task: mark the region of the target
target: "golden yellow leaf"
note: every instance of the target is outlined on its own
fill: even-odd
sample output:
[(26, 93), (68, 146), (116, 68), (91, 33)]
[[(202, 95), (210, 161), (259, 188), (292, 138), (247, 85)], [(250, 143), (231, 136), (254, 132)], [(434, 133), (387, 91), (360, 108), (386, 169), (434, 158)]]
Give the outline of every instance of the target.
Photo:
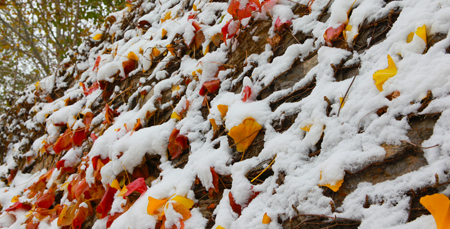
[(266, 212), (263, 217), (262, 222), (264, 224), (269, 224), (271, 221), (271, 219), (267, 214)]
[(238, 152), (245, 152), (245, 151), (251, 144), (258, 133), (262, 128), (262, 126), (256, 122), (254, 118), (249, 117), (244, 120), (241, 124), (232, 128), (231, 129), (228, 134), (231, 138), (232, 137), (236, 145), (236, 148)]
[(161, 200), (153, 198), (154, 197), (149, 196), (148, 198), (149, 202), (147, 208), (147, 213), (150, 215), (154, 215), (158, 213), (158, 209), (166, 203), (168, 199), (165, 199), (165, 198)]
[(171, 19), (171, 11), (170, 11), (166, 12), (166, 13), (164, 17), (160, 19), (162, 23), (163, 22), (167, 20), (170, 19)]
[(116, 178), (115, 181), (114, 179), (110, 186), (113, 188), (118, 189), (116, 190), (120, 190), (121, 189), (118, 181), (117, 180)]
[(152, 55), (155, 57), (159, 56), (161, 52), (155, 47), (153, 47), (152, 50)]
[(197, 7), (194, 3), (193, 5), (193, 10), (196, 11), (197, 11)]
[[(343, 180), (338, 180), (340, 181), (335, 182), (335, 184), (331, 184), (319, 185), (320, 186), (324, 186), (330, 188), (332, 191), (337, 192), (342, 184), (343, 182)], [(320, 173), (320, 180), (322, 180), (322, 170)]]
[(432, 194), (434, 195), (429, 195), (425, 196), (420, 199), (420, 203), (432, 214), (434, 218), (436, 223), (437, 229), (450, 229), (450, 214), (449, 210), (450, 206), (450, 201), (448, 197), (446, 195), (442, 194)]
[(167, 31), (163, 28), (162, 27), (161, 36), (164, 37), (167, 33)]
[(187, 208), (188, 209), (192, 208), (193, 204), (194, 206), (194, 201), (190, 199), (177, 195), (178, 196), (173, 197), (171, 200), (175, 201), (181, 204)]
[(12, 204), (13, 203), (20, 201), (18, 199), (18, 195), (16, 196), (14, 196), (11, 200)]
[(37, 81), (35, 84), (36, 91), (37, 90), (41, 89), (40, 88), (39, 83), (40, 85), (40, 81)]
[(171, 116), (171, 119), (174, 118), (178, 120), (181, 120), (183, 118), (178, 114), (179, 113), (173, 112)]
[(228, 106), (226, 105), (219, 104), (217, 107), (221, 114), (221, 115), (223, 119), (226, 115), (228, 110)]
[(345, 102), (343, 97), (340, 97), (340, 101), (341, 109), (345, 104)]
[[(126, 187), (127, 186), (124, 186), (118, 195), (119, 196), (124, 196), (126, 192), (127, 194), (128, 190)], [(119, 189), (117, 190), (120, 190), (120, 186)]]
[(421, 38), (424, 40), (425, 44), (427, 44), (427, 38), (426, 29), (426, 25), (421, 26), (423, 27), (418, 27), (415, 33)]
[(410, 32), (408, 35), (407, 39), (407, 43), (409, 43), (413, 40), (414, 36), (414, 32)]
[(171, 54), (171, 55), (176, 56), (175, 53), (174, 49), (172, 44), (168, 44), (166, 47)]
[(300, 129), (305, 131), (308, 132), (309, 132), (311, 128), (313, 125), (314, 124), (309, 124), (305, 126), (300, 128)]
[(102, 34), (98, 33), (100, 34), (96, 34), (93, 38), (93, 40), (96, 40), (97, 41), (101, 39), (102, 38)]
[(209, 119), (210, 122), (212, 126), (214, 131), (216, 131), (218, 128), (217, 123), (216, 125), (215, 119)]
[(352, 30), (352, 26), (350, 24), (346, 25), (346, 26), (343, 32), (343, 36), (345, 41), (347, 41), (347, 32), (350, 32)]
[(143, 50), (141, 46), (139, 49), (139, 54), (143, 55), (141, 54), (143, 54)]
[(397, 69), (395, 63), (389, 54), (388, 56), (387, 54), (388, 62), (388, 67), (385, 69), (380, 70), (376, 71), (373, 75), (373, 79), (375, 80), (375, 84), (377, 88), (380, 92), (383, 91), (383, 84), (390, 78), (396, 75), (397, 71)]
[(225, 229), (225, 228), (219, 225), (219, 226), (216, 227), (216, 229)]
[(130, 59), (133, 60), (138, 61), (139, 59), (135, 53), (133, 52), (129, 52), (127, 56), (129, 60)]
[(205, 49), (203, 53), (203, 55), (207, 55), (205, 54), (209, 53), (209, 42)]

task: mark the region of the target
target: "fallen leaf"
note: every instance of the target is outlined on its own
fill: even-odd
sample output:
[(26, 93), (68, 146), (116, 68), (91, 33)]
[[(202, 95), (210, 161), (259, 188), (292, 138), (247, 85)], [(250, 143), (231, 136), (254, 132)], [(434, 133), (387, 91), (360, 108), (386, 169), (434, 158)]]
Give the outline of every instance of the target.
[(118, 179), (114, 179), (110, 186), (113, 188), (118, 189), (116, 190), (121, 190), (120, 186), (117, 180)]
[(139, 59), (135, 53), (133, 52), (129, 52), (127, 56), (129, 60), (130, 59), (136, 61), (140, 60)]
[(216, 79), (214, 80), (213, 80), (203, 83), (202, 87), (199, 93), (202, 97), (203, 96), (207, 93), (205, 92), (214, 93), (219, 89), (220, 85), (220, 79)]
[[(331, 184), (319, 185), (320, 186), (324, 186), (330, 188), (332, 191), (337, 192), (341, 186), (343, 182), (343, 180), (338, 180), (340, 181), (336, 181), (335, 184)], [(320, 180), (322, 180), (322, 170), (320, 173)]]
[(129, 195), (134, 191), (136, 191), (142, 194), (146, 192), (148, 188), (145, 182), (144, 177), (143, 179), (142, 177), (135, 180), (125, 187), (127, 187), (127, 192), (123, 195), (127, 196)]
[[(421, 26), (423, 27), (418, 27), (415, 32), (415, 34), (419, 36), (425, 43), (426, 44), (427, 44), (427, 40), (426, 25)], [(409, 43), (413, 40), (414, 36), (414, 32), (412, 32), (408, 35), (407, 39), (407, 43)]]
[(383, 91), (383, 84), (390, 78), (396, 75), (397, 71), (397, 69), (395, 63), (389, 54), (388, 56), (387, 54), (388, 62), (388, 67), (384, 69), (376, 71), (373, 75), (373, 79), (375, 80), (375, 84), (377, 88), (380, 92)]
[(50, 208), (53, 204), (55, 200), (55, 193), (53, 192), (47, 191), (42, 194), (42, 195), (38, 197), (35, 203), (36, 206), (40, 208), (46, 208), (46, 209)]
[(209, 120), (212, 126), (213, 130), (214, 131), (218, 130), (218, 127), (216, 123), (215, 119), (212, 118), (210, 119)]
[(265, 224), (269, 224), (271, 221), (271, 219), (267, 214), (266, 212), (263, 216), (262, 223)]
[(214, 197), (214, 192), (217, 193), (219, 193), (219, 178), (213, 167), (210, 167), (210, 171), (213, 179), (212, 183), (214, 188), (209, 188), (208, 193), (209, 191), (209, 197), (212, 198)]
[(278, 16), (275, 22), (274, 27), (274, 31), (276, 32), (280, 32), (288, 28), (292, 25), (292, 21), (290, 20), (288, 20), (284, 22), (282, 22), (279, 16)]
[(97, 57), (92, 71), (95, 71), (97, 69), (98, 71), (99, 64), (101, 60), (101, 56), (100, 55), (98, 56)]
[(93, 40), (97, 41), (101, 40), (102, 36), (102, 34), (95, 34), (97, 35), (93, 36)]
[(437, 229), (449, 229), (450, 227), (450, 211), (449, 213), (450, 205), (450, 201), (449, 199), (446, 195), (438, 193), (436, 194), (423, 196), (420, 200), (420, 203), (432, 214), (434, 218), (436, 223)]
[(164, 206), (168, 199), (165, 198), (160, 200), (154, 198), (150, 196), (148, 198), (149, 203), (147, 207), (147, 213), (150, 215), (154, 215), (158, 214), (158, 209), (163, 206)]
[(72, 133), (69, 128), (64, 132), (64, 134), (59, 137), (53, 147), (55, 154), (59, 154), (63, 151), (72, 148)]
[(76, 213), (72, 222), (72, 228), (75, 229), (81, 229), (83, 223), (86, 219), (89, 214), (88, 213), (88, 208), (81, 206), (77, 209)]
[(75, 130), (72, 136), (72, 138), (71, 140), (75, 146), (81, 146), (83, 142), (86, 138), (86, 134), (85, 129), (84, 127), (80, 127)]
[(262, 128), (262, 126), (256, 122), (254, 118), (249, 117), (244, 120), (241, 124), (232, 128), (231, 129), (228, 134), (231, 138), (232, 137), (236, 145), (236, 148), (238, 152), (245, 152), (246, 149), (250, 146), (254, 139)]
[(180, 135), (179, 134), (180, 131), (176, 129), (174, 129), (171, 134), (169, 138), (169, 140), (168, 149), (172, 160), (178, 157), (183, 151), (184, 150), (188, 148), (188, 140), (186, 136)]
[(252, 93), (251, 87), (247, 86), (245, 86), (242, 92), (241, 100), (244, 102), (246, 102), (250, 97)]
[(332, 42), (336, 40), (342, 32), (346, 26), (346, 25), (342, 23), (342, 24), (335, 28), (333, 27), (329, 27), (325, 32), (323, 36), (326, 42), (329, 46), (332, 46)]
[(114, 196), (117, 191), (117, 189), (113, 188), (108, 185), (108, 186), (104, 195), (96, 209), (96, 211), (101, 215), (101, 219), (102, 218), (106, 217), (108, 213), (111, 209), (113, 200), (114, 200)]
[(191, 209), (193, 206), (194, 205), (194, 201), (185, 197), (177, 195), (175, 196), (171, 199), (169, 200), (175, 201), (181, 204), (188, 209)]
[(184, 206), (184, 205), (177, 202), (173, 202), (175, 203), (172, 203), (172, 206), (174, 210), (182, 215), (183, 219), (183, 221), (188, 220), (191, 216), (191, 214), (188, 208)]
[(305, 131), (308, 132), (309, 132), (311, 128), (313, 125), (314, 124), (308, 124), (308, 125), (301, 127), (300, 128), (300, 129)]
[(32, 207), (31, 205), (27, 203), (15, 202), (15, 203), (3, 211), (14, 211), (18, 209), (30, 210)]
[(226, 105), (219, 104), (217, 107), (220, 113), (221, 113), (221, 117), (224, 118), (226, 115), (228, 110), (228, 106)]

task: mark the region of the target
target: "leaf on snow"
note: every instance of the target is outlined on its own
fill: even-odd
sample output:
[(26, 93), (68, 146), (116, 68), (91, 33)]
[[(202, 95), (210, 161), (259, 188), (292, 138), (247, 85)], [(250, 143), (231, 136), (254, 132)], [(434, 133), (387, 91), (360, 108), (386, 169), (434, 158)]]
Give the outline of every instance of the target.
[(236, 145), (236, 148), (238, 152), (245, 152), (245, 151), (251, 144), (258, 133), (262, 128), (260, 124), (256, 122), (254, 118), (249, 117), (244, 120), (241, 124), (232, 128), (231, 129), (228, 134), (231, 138), (232, 137)]
[[(344, 180), (338, 180), (340, 181), (336, 181), (334, 184), (330, 184), (318, 185), (320, 186), (324, 186), (330, 188), (332, 191), (337, 192), (341, 186)], [(322, 170), (320, 173), (320, 180), (322, 180)]]
[(450, 201), (448, 197), (446, 195), (437, 193), (438, 194), (429, 195), (425, 196), (420, 199), (420, 203), (432, 214), (434, 218), (436, 223), (437, 229), (446, 229), (450, 228)]
[(375, 84), (377, 88), (380, 92), (383, 91), (383, 84), (390, 78), (396, 75), (397, 71), (397, 69), (395, 63), (389, 54), (387, 55), (388, 61), (388, 67), (385, 69), (380, 70), (376, 71), (373, 75), (373, 79), (375, 80)]

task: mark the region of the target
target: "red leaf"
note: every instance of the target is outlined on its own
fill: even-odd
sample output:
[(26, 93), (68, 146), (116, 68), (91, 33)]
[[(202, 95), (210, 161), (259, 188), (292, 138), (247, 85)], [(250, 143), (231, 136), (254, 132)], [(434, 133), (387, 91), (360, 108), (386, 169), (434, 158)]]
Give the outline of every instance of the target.
[(243, 92), (242, 91), (242, 96), (241, 100), (244, 102), (246, 102), (251, 95), (252, 94), (251, 87), (247, 86), (245, 86)]
[(64, 167), (65, 161), (64, 159), (61, 160), (56, 163), (56, 168), (59, 170)]
[(126, 187), (128, 191), (123, 195), (127, 196), (129, 195), (134, 191), (136, 191), (142, 194), (147, 191), (148, 187), (145, 183), (144, 177), (143, 179), (142, 177), (135, 180), (128, 185)]
[(55, 200), (55, 195), (53, 192), (47, 191), (39, 197), (37, 199), (35, 205), (38, 207), (47, 209), (51, 207)]
[(94, 72), (97, 68), (98, 71), (98, 67), (101, 60), (101, 57), (99, 56), (97, 56), (93, 69)]
[(79, 207), (77, 210), (77, 212), (72, 222), (72, 228), (76, 229), (80, 229), (81, 228), (83, 223), (86, 219), (88, 215), (88, 208), (84, 207)]
[(240, 21), (245, 18), (251, 17), (252, 12), (255, 11), (260, 11), (261, 7), (261, 6), (258, 0), (249, 0), (244, 8), (241, 8), (239, 0), (232, 0), (227, 10), (233, 17), (236, 21), (236, 19)]
[(198, 22), (194, 21), (192, 21), (192, 25), (195, 29), (195, 31), (199, 31), (201, 28), (200, 24)]
[(10, 183), (11, 183), (13, 179), (14, 179), (16, 174), (17, 174), (17, 169), (10, 169), (10, 174), (7, 179), (9, 184)]
[[(99, 171), (103, 165), (107, 164), (109, 161), (109, 157), (105, 158), (106, 159), (101, 159), (101, 156), (100, 155), (96, 155), (98, 156), (94, 156), (91, 160), (92, 160), (93, 167), (95, 171)], [(101, 165), (100, 163), (101, 161)]]
[(86, 192), (89, 188), (89, 184), (86, 181), (86, 179), (82, 179), (77, 185), (73, 191), (74, 197), (78, 200), (79, 200), (82, 194)]
[(213, 180), (213, 184), (214, 188), (210, 188), (208, 191), (209, 193), (209, 197), (212, 198), (214, 197), (214, 193), (212, 192), (219, 193), (219, 178), (216, 172), (215, 171), (211, 166), (210, 169), (212, 176)]
[(292, 21), (290, 20), (286, 21), (282, 23), (280, 17), (278, 16), (274, 25), (274, 31), (276, 32), (280, 32), (287, 28), (288, 28), (292, 25)]
[(92, 132), (90, 135), (90, 136), (94, 143), (96, 141), (98, 137), (95, 135), (96, 134)]
[(38, 229), (40, 222), (35, 222), (32, 220), (30, 220), (26, 225), (26, 229)]
[(326, 30), (323, 36), (326, 42), (329, 46), (332, 46), (332, 41), (336, 40), (342, 32), (346, 26), (345, 24), (341, 24), (340, 26), (336, 28), (330, 27)]
[(60, 153), (64, 150), (68, 150), (68, 149), (72, 148), (72, 141), (71, 137), (72, 133), (70, 130), (71, 129), (67, 129), (64, 134), (60, 136), (53, 147), (55, 154), (59, 154)]
[(117, 189), (113, 188), (108, 185), (108, 187), (101, 201), (96, 209), (96, 210), (100, 215), (101, 213), (101, 218), (104, 218), (108, 213), (111, 209), (113, 200), (114, 200), (114, 196), (117, 191)]
[(86, 140), (86, 134), (84, 126), (83, 128), (80, 128), (76, 129), (72, 137), (71, 141), (77, 146), (81, 146), (84, 140), (85, 138)]
[[(222, 38), (225, 43), (225, 45), (227, 45), (226, 42), (227, 39), (229, 39), (233, 38), (238, 31), (239, 29), (239, 25), (240, 25), (239, 21), (231, 20), (230, 20), (222, 27), (221, 31), (223, 36), (222, 37)], [(234, 24), (231, 24), (232, 22)], [(231, 25), (231, 28), (230, 26)]]
[(188, 140), (186, 136), (180, 135), (179, 134), (179, 130), (175, 129), (174, 129), (171, 134), (169, 138), (169, 140), (168, 149), (171, 156), (172, 160), (178, 157), (182, 152), (184, 150), (188, 148)]
[(188, 20), (191, 19), (195, 19), (196, 15), (196, 13), (194, 12), (190, 12), (190, 14), (188, 16)]
[(220, 79), (215, 79), (217, 80), (214, 80), (203, 83), (202, 87), (199, 93), (202, 96), (204, 96), (206, 92), (206, 91), (210, 93), (215, 93), (218, 89), (220, 86)]
[(18, 209), (22, 209), (29, 210), (32, 208), (30, 204), (18, 202), (15, 202), (14, 204), (9, 207), (10, 208), (5, 209), (5, 211), (13, 211)]
[(241, 205), (240, 205), (236, 203), (234, 198), (230, 190), (229, 195), (229, 197), (230, 205), (233, 211), (239, 215), (240, 217), (242, 209)]

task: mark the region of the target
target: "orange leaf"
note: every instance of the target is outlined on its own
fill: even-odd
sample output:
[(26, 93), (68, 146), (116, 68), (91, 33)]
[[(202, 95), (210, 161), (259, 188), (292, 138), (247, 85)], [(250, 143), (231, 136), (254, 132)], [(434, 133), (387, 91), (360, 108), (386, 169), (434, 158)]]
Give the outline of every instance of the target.
[[(325, 186), (329, 188), (335, 192), (337, 192), (342, 184), (344, 180), (341, 180), (337, 181), (333, 184), (318, 185), (321, 186)], [(320, 173), (320, 180), (322, 180), (322, 170)]]
[(215, 121), (215, 119), (209, 119), (210, 122), (214, 131), (218, 130), (218, 127)]
[(172, 205), (174, 210), (182, 215), (184, 221), (189, 219), (191, 216), (191, 214), (188, 208), (187, 209), (184, 205), (177, 202), (173, 202)]
[(79, 206), (75, 205), (72, 205), (68, 207), (67, 204), (66, 206), (65, 204), (63, 209), (59, 215), (58, 220), (57, 222), (58, 226), (66, 226), (71, 225), (75, 216), (75, 212), (77, 207)]
[(425, 196), (420, 199), (420, 203), (432, 214), (434, 218), (436, 223), (437, 229), (449, 229), (450, 227), (450, 211), (449, 213), (450, 205), (450, 201), (448, 197), (446, 195), (437, 193), (439, 194), (437, 194), (429, 195)]
[(100, 55), (98, 56), (97, 57), (92, 71), (95, 71), (97, 69), (98, 71), (98, 67), (101, 60), (101, 56)]
[(219, 89), (220, 83), (220, 79), (215, 79), (217, 80), (214, 80), (203, 83), (202, 87), (199, 93), (202, 97), (203, 96), (207, 93), (205, 92), (214, 93)]
[(158, 209), (166, 203), (168, 199), (165, 198), (161, 200), (156, 199), (150, 196), (148, 198), (149, 203), (147, 207), (147, 213), (150, 215), (154, 215), (158, 213)]
[(236, 148), (238, 152), (245, 152), (245, 151), (251, 144), (258, 133), (262, 128), (262, 126), (256, 122), (254, 118), (249, 117), (244, 120), (241, 124), (232, 128), (228, 134), (231, 138), (232, 137), (236, 145)]
[(60, 153), (64, 150), (68, 150), (68, 149), (72, 148), (72, 137), (71, 139), (72, 131), (71, 133), (70, 129), (67, 129), (64, 134), (60, 136), (53, 147), (55, 154), (59, 154)]
[(108, 104), (106, 104), (105, 107), (105, 119), (107, 124), (109, 124), (113, 123), (114, 119), (115, 113), (112, 109), (110, 109)]
[(169, 140), (168, 149), (171, 156), (172, 160), (178, 157), (183, 151), (184, 150), (188, 148), (188, 140), (186, 136), (180, 135), (179, 134), (180, 131), (176, 129), (174, 129), (171, 134), (169, 138)]
[(227, 105), (223, 105), (221, 104), (217, 106), (217, 107), (221, 114), (221, 115), (223, 119), (226, 115), (228, 110), (228, 106)]
[(210, 167), (210, 171), (213, 179), (213, 184), (214, 188), (210, 188), (208, 191), (209, 193), (209, 197), (212, 198), (214, 197), (214, 193), (212, 192), (219, 193), (219, 178), (217, 174), (214, 169), (215, 168)]
[(271, 221), (271, 219), (267, 214), (266, 212), (263, 217), (262, 222), (264, 224), (269, 224)]
[(46, 208), (47, 209), (51, 207), (55, 200), (55, 193), (48, 191), (37, 198), (35, 205), (38, 207), (42, 208)]
[(76, 229), (80, 229), (81, 228), (83, 223), (86, 219), (89, 214), (88, 213), (88, 208), (84, 207), (78, 207), (76, 213), (72, 222), (72, 228)]

